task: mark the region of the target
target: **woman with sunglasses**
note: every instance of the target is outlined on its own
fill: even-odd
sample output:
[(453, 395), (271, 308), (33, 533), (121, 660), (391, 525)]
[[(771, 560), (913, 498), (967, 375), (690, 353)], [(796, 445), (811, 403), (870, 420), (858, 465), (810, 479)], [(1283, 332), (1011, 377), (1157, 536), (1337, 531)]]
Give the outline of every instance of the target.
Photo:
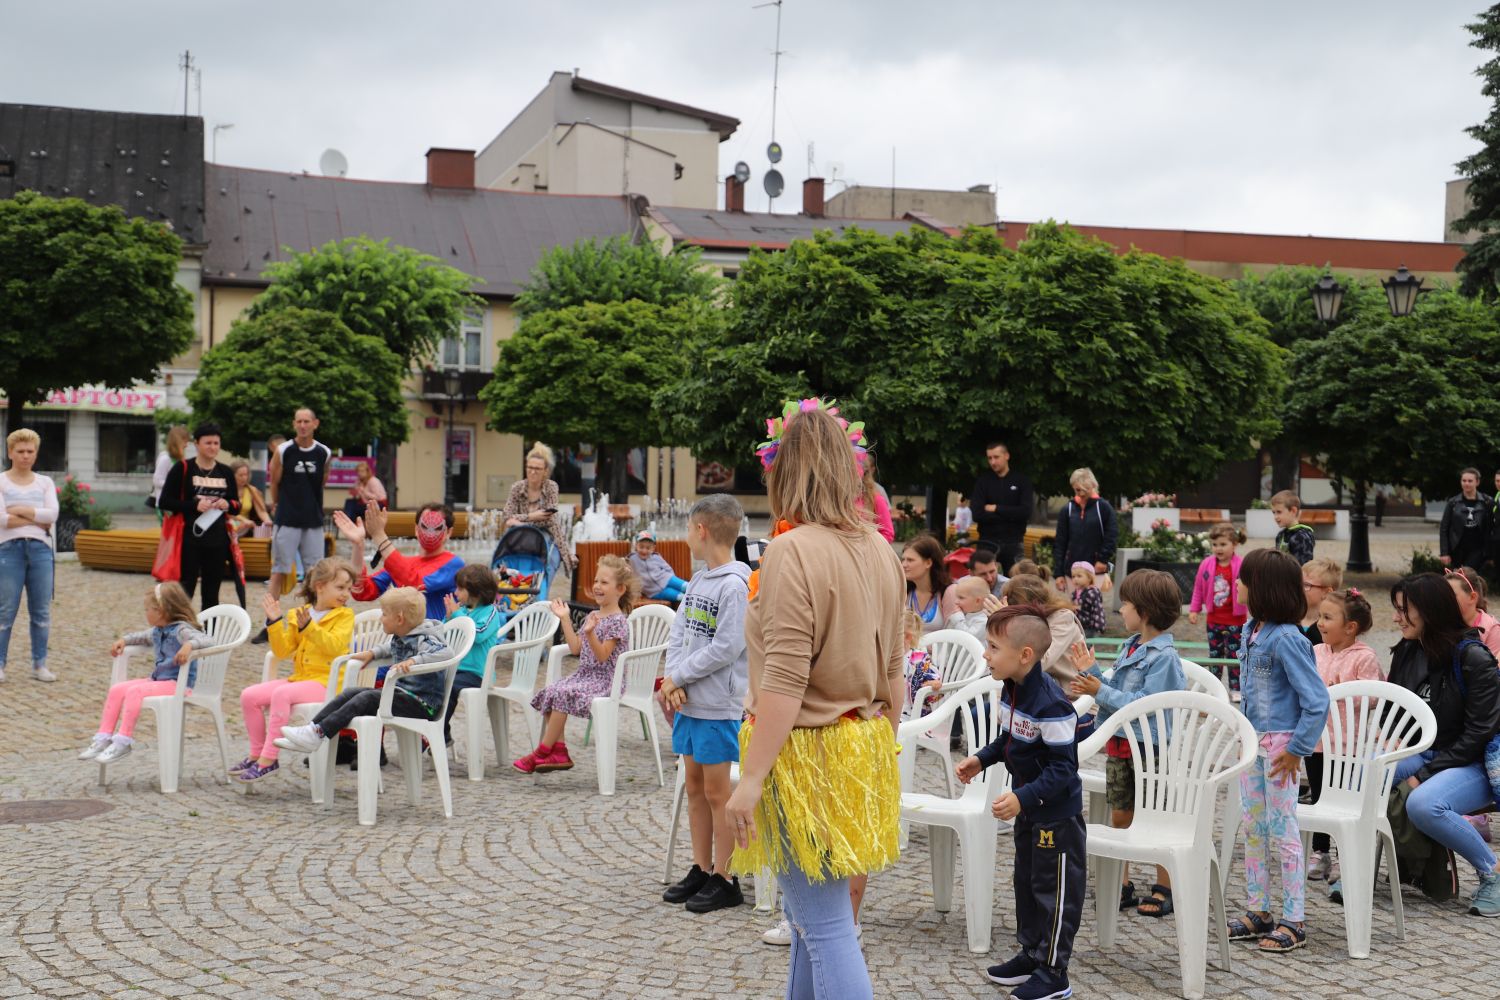
[(1462, 618), (1469, 627), (1479, 631), (1481, 640), (1491, 652), (1500, 658), (1500, 622), (1487, 612), (1487, 585), (1483, 576), (1473, 569), (1467, 566), (1454, 570), (1445, 570), (1444, 576), (1454, 592), (1459, 604)]
[(1485, 747), (1500, 728), (1500, 673), (1495, 656), (1479, 640), (1479, 633), (1465, 621), (1452, 587), (1436, 574), (1416, 574), (1399, 581), (1391, 590), (1394, 620), (1403, 637), (1393, 649), (1389, 681), (1411, 690), (1426, 701), (1436, 717), (1437, 733), (1431, 749), (1398, 762), (1393, 779), (1411, 786), (1406, 815), (1422, 833), (1471, 862), (1480, 882), (1469, 912), (1483, 916), (1500, 917), (1500, 862), (1465, 816), (1488, 809), (1494, 803), (1484, 766)]

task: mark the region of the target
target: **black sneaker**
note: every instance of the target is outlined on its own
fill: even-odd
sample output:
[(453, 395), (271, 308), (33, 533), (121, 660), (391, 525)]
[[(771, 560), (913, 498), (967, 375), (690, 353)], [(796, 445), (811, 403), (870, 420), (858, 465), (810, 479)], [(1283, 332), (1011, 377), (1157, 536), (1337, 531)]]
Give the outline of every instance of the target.
[(720, 909), (741, 905), (745, 901), (737, 877), (727, 881), (721, 874), (715, 873), (708, 877), (706, 882), (696, 895), (686, 901), (685, 907), (687, 911), (695, 913), (705, 913)]
[(1028, 981), (1037, 969), (1037, 963), (1028, 955), (1021, 953), (1002, 964), (990, 966), (986, 973), (988, 979), (994, 983), (1006, 986), (1018, 986)]
[(1045, 966), (1039, 966), (1030, 978), (1014, 990), (1010, 995), (1011, 1000), (1063, 1000), (1073, 995), (1065, 971)]
[(268, 632), (266, 627), (262, 627), (256, 635), (250, 640), (251, 644), (259, 645), (268, 643)]
[(675, 904), (681, 904), (686, 902), (697, 894), (709, 880), (709, 875), (695, 864), (680, 881), (668, 887), (663, 893), (662, 897), (665, 902)]

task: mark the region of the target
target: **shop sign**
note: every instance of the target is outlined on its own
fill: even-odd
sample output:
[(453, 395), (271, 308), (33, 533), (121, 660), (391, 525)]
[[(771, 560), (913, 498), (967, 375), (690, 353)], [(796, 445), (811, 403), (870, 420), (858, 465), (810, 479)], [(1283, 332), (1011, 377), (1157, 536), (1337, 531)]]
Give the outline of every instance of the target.
[(375, 470), (375, 457), (339, 456), (330, 459), (330, 467), (326, 485), (330, 487), (346, 488), (355, 486), (358, 482), (357, 470), (360, 465), (367, 465), (373, 474)]
[(167, 392), (163, 388), (151, 386), (126, 389), (115, 389), (93, 386), (52, 391), (42, 403), (27, 406), (42, 409), (90, 411), (127, 414), (150, 415), (165, 404)]

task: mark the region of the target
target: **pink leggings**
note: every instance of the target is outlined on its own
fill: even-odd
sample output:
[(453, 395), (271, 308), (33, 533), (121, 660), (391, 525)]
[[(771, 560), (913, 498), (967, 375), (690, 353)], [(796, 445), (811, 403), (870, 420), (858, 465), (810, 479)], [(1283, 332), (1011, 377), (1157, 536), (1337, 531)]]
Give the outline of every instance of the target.
[[(276, 760), (280, 749), (271, 741), (277, 737), (290, 718), (293, 706), (300, 703), (321, 703), (325, 696), (325, 684), (315, 681), (275, 680), (245, 687), (241, 695), (242, 712), (249, 739), (251, 757)], [(269, 727), (263, 714), (269, 711)]]
[(114, 733), (117, 720), (119, 724), (118, 736), (130, 738), (142, 709), (142, 700), (148, 697), (170, 695), (176, 691), (176, 680), (155, 681), (145, 678), (124, 681), (113, 685), (109, 688), (98, 731), (102, 733)]

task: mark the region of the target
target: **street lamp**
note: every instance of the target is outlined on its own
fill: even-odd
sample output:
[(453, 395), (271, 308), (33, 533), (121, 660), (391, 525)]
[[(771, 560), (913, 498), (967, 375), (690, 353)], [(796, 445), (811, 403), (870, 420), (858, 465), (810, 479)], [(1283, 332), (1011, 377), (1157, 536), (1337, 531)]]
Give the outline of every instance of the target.
[(1334, 279), (1331, 274), (1325, 273), (1314, 285), (1311, 292), (1318, 319), (1326, 324), (1332, 324), (1337, 318), (1346, 289)]
[(1412, 274), (1403, 263), (1392, 277), (1381, 282), (1387, 294), (1389, 307), (1393, 317), (1400, 318), (1411, 315), (1418, 295), (1425, 291), (1422, 287), (1424, 280)]
[(453, 457), (454, 437), (454, 414), (456, 401), (462, 392), (462, 373), (454, 367), (443, 370), (443, 388), (448, 400), (448, 421), (445, 442), (444, 487), (444, 503), (451, 509), (454, 504), (453, 488), (456, 470)]

